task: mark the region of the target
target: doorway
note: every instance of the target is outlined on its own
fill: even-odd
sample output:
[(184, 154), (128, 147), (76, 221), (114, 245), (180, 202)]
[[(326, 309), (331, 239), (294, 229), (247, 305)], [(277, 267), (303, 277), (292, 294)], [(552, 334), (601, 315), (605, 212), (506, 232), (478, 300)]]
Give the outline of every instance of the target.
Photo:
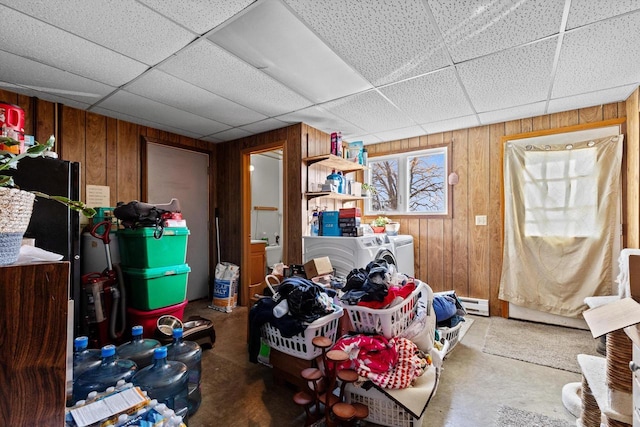
[(146, 148), (146, 162), (147, 202), (154, 204), (168, 203), (173, 198), (177, 198), (180, 203), (182, 213), (190, 233), (187, 240), (187, 263), (191, 270), (188, 277), (187, 299), (192, 300), (209, 297), (209, 289), (210, 259), (209, 250), (210, 246), (209, 177), (209, 154), (189, 150), (147, 141)]
[(276, 256), (279, 262), (284, 262), (283, 258), (287, 247), (287, 233), (286, 226), (287, 222), (286, 171), (285, 162), (286, 156), (285, 141), (279, 141), (272, 144), (247, 149), (242, 151), (242, 237), (241, 288), (241, 305), (248, 305), (248, 288), (250, 284), (250, 275), (242, 273), (250, 271), (250, 250), (252, 240), (268, 240), (267, 250), (270, 251), (270, 261), (272, 256)]

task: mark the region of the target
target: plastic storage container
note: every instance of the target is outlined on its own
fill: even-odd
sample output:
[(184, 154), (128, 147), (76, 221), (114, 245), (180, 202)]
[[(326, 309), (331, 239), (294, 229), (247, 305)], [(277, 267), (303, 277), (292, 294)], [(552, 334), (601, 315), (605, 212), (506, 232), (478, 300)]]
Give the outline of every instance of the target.
[(167, 359), (182, 362), (187, 366), (189, 379), (188, 384), (189, 393), (188, 394), (188, 401), (189, 415), (193, 415), (199, 407), (201, 402), (201, 365), (202, 349), (196, 342), (183, 340), (183, 328), (175, 328), (173, 331), (173, 342), (167, 346)]
[(147, 392), (149, 397), (156, 400), (160, 403), (165, 404), (179, 416), (183, 416), (187, 415), (188, 409), (188, 370), (184, 363), (177, 361), (171, 361), (167, 360), (167, 348), (163, 346), (154, 349), (153, 364), (142, 369), (137, 372), (133, 379), (133, 384)]
[(128, 303), (131, 307), (142, 310), (152, 310), (177, 304), (185, 300), (186, 296), (188, 277), (191, 268), (186, 264), (172, 266), (144, 269), (122, 268), (128, 292)]
[(120, 258), (123, 267), (143, 269), (144, 268), (153, 268), (170, 266), (186, 263), (187, 240), (190, 233), (187, 227), (165, 227), (161, 239), (154, 238), (155, 227), (142, 227), (134, 229), (126, 229), (118, 230), (118, 235)]
[(132, 341), (119, 345), (116, 350), (118, 357), (125, 359), (129, 359), (133, 361), (137, 364), (138, 368), (142, 368), (146, 367), (152, 363), (154, 355), (154, 349), (161, 345), (159, 341), (151, 338), (143, 338), (143, 326), (137, 325), (132, 328)]
[(101, 364), (102, 358), (101, 350), (95, 349), (88, 349), (88, 336), (81, 336), (74, 339), (73, 370), (73, 378), (75, 379), (88, 370), (95, 368)]
[(321, 335), (330, 339), (335, 343), (337, 335), (339, 320), (343, 314), (343, 310), (340, 306), (336, 306), (336, 311), (328, 315), (322, 317), (309, 324), (303, 332), (292, 337), (288, 338), (282, 336), (279, 329), (275, 328), (269, 322), (262, 326), (261, 334), (267, 343), (271, 348), (304, 360), (311, 360), (321, 355), (322, 349), (314, 346), (312, 342), (313, 338)]
[(420, 298), (427, 296), (427, 288), (422, 282), (416, 281), (416, 288), (404, 301), (390, 308), (384, 309), (374, 309), (362, 306), (354, 305), (342, 305), (347, 313), (353, 327), (354, 332), (381, 334), (388, 339), (399, 335), (409, 327), (417, 317), (418, 303)]
[(101, 392), (116, 385), (120, 379), (126, 382), (131, 382), (137, 370), (137, 366), (134, 361), (126, 359), (118, 359), (116, 355), (116, 349), (114, 345), (107, 345), (101, 348), (102, 359), (101, 364), (92, 369), (87, 370), (74, 381), (73, 388), (73, 402), (86, 399), (90, 392)]
[(143, 337), (148, 338), (154, 338), (157, 327), (157, 320), (164, 315), (172, 315), (183, 321), (184, 311), (188, 302), (187, 299), (178, 304), (150, 311), (140, 310), (130, 307), (127, 308), (127, 317), (129, 325), (139, 325), (143, 326)]

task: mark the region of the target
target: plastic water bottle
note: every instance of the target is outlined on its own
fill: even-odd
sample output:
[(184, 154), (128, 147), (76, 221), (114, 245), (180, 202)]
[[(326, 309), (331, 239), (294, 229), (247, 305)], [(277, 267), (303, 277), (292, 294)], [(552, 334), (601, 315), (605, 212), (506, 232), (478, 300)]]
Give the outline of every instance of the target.
[(162, 404), (164, 404), (178, 415), (186, 418), (188, 411), (188, 372), (187, 367), (184, 363), (177, 361), (167, 361), (167, 347), (162, 346), (154, 349), (154, 358), (152, 364), (138, 371), (133, 379), (134, 385), (138, 386), (143, 390), (147, 392), (149, 397), (156, 400)]
[(132, 327), (132, 340), (117, 347), (117, 353), (120, 358), (130, 359), (134, 361), (140, 369), (149, 366), (153, 360), (154, 349), (160, 346), (160, 342), (154, 339), (143, 338), (143, 327), (139, 325)]
[(78, 378), (81, 374), (90, 369), (97, 367), (102, 362), (101, 350), (97, 349), (88, 349), (88, 336), (81, 336), (74, 339), (73, 370), (73, 379)]
[(116, 355), (116, 349), (114, 345), (107, 345), (101, 348), (101, 355), (102, 359), (100, 365), (86, 371), (75, 379), (73, 386), (73, 401), (76, 402), (79, 400), (86, 399), (91, 392), (104, 392), (107, 388), (116, 386), (120, 379), (130, 383), (137, 370), (137, 366), (132, 360), (124, 359), (118, 359)]
[(190, 341), (183, 340), (183, 328), (175, 328), (173, 331), (173, 342), (167, 346), (167, 359), (182, 362), (187, 366), (188, 372), (188, 390), (189, 388), (188, 400), (189, 416), (193, 415), (199, 407), (201, 402), (201, 366), (202, 350), (198, 343)]

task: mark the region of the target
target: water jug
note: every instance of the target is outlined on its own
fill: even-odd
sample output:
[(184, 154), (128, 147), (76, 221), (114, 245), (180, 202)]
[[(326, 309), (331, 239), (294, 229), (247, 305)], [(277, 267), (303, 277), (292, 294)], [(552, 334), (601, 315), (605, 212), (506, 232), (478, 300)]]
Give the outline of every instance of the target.
[(154, 339), (143, 338), (143, 326), (137, 325), (132, 327), (132, 340), (117, 347), (117, 353), (120, 358), (133, 360), (137, 365), (139, 369), (149, 366), (153, 360), (154, 349), (160, 346), (160, 342)]
[(202, 350), (199, 344), (195, 342), (183, 340), (183, 328), (175, 328), (173, 331), (173, 342), (167, 346), (167, 359), (182, 362), (187, 366), (188, 372), (188, 389), (189, 387), (188, 401), (189, 415), (193, 415), (199, 407), (201, 402), (201, 364)]
[(165, 404), (179, 416), (187, 416), (188, 408), (188, 372), (187, 367), (184, 363), (177, 361), (167, 361), (167, 347), (161, 346), (154, 349), (154, 358), (152, 364), (138, 371), (133, 379), (133, 384), (147, 392), (149, 397), (156, 400), (160, 403)]
[(78, 378), (81, 374), (90, 369), (97, 367), (101, 363), (102, 359), (101, 350), (97, 349), (88, 349), (88, 336), (81, 336), (74, 339), (73, 371), (73, 379)]
[(86, 371), (75, 379), (73, 386), (73, 401), (84, 400), (92, 392), (101, 392), (112, 386), (116, 386), (119, 380), (123, 380), (126, 382), (131, 382), (137, 369), (135, 362), (125, 359), (118, 359), (116, 355), (116, 349), (114, 345), (107, 345), (101, 348), (101, 355), (102, 359), (100, 365)]

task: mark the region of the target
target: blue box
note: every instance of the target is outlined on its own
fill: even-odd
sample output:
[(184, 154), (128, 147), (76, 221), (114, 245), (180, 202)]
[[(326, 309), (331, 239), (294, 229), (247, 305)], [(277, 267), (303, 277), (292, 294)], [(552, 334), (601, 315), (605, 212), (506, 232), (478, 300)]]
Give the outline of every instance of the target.
[(322, 213), (322, 236), (342, 236), (341, 230), (339, 226), (339, 211), (326, 211)]

